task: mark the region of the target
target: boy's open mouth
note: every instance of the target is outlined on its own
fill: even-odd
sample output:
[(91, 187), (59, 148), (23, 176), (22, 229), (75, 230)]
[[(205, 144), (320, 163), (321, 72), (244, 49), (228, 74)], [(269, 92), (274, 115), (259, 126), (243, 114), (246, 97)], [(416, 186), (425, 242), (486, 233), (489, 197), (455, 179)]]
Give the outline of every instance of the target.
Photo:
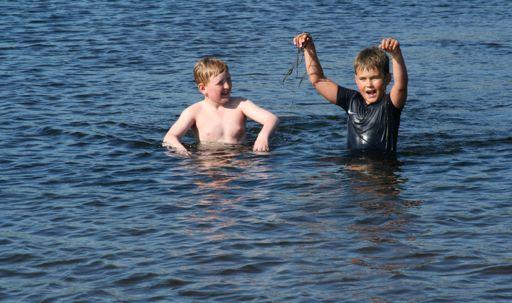
[(372, 98), (377, 96), (377, 90), (375, 89), (368, 89), (364, 92), (366, 92), (367, 96)]

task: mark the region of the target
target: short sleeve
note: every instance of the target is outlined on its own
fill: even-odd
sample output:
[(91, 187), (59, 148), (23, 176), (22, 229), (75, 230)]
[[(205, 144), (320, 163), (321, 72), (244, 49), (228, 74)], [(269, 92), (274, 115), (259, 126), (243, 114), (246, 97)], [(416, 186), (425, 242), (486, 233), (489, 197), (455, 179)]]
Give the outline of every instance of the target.
[(357, 93), (357, 91), (356, 91), (342, 87), (343, 86), (338, 86), (337, 96), (336, 105), (340, 106), (341, 107), (346, 111), (348, 111), (349, 105), (351, 100)]
[(387, 102), (388, 106), (394, 114), (399, 115), (400, 115), (403, 109), (403, 107), (401, 108), (396, 108), (392, 102), (390, 95), (391, 94), (387, 94), (386, 96), (387, 98)]

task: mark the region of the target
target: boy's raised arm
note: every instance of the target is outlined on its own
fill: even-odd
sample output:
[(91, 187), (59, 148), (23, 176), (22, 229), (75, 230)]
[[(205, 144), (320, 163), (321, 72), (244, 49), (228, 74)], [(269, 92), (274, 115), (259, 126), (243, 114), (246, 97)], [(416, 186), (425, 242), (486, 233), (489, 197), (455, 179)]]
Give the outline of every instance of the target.
[(245, 116), (249, 117), (251, 119), (263, 125), (256, 139), (253, 147), (253, 151), (269, 152), (269, 140), (270, 136), (274, 131), (276, 129), (279, 122), (279, 118), (272, 113), (258, 106), (249, 100), (246, 100), (241, 103), (241, 109)]
[(408, 79), (407, 71), (404, 59), (402, 55), (399, 42), (393, 38), (384, 38), (381, 43), (379, 47), (390, 54), (392, 59), (393, 76), (394, 82), (390, 92), (391, 101), (395, 107), (401, 109), (405, 105), (407, 97), (407, 93)]
[(304, 32), (294, 37), (293, 42), (296, 47), (304, 49), (305, 64), (309, 79), (313, 86), (317, 91), (317, 92), (330, 102), (336, 104), (337, 98), (338, 85), (331, 80), (325, 77), (324, 73), (318, 58), (312, 36), (308, 33)]
[(171, 127), (164, 137), (162, 144), (163, 146), (170, 147), (175, 149), (177, 153), (186, 155), (190, 155), (190, 154), (183, 145), (180, 141), (180, 139), (192, 126), (195, 122), (195, 117), (192, 105), (183, 111), (178, 119)]

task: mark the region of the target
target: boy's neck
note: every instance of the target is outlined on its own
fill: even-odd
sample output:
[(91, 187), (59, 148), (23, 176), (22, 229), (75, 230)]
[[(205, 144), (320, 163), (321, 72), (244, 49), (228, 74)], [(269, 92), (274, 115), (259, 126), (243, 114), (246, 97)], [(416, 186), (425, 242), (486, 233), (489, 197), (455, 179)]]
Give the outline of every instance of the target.
[(365, 99), (364, 98), (365, 105), (370, 106), (368, 105), (376, 104), (382, 101), (385, 97), (385, 95), (384, 95), (377, 100), (373, 102), (369, 101)]
[(213, 101), (207, 98), (206, 97), (203, 101), (206, 105), (212, 107), (216, 109), (218, 109), (218, 108), (223, 106), (223, 104), (220, 104)]

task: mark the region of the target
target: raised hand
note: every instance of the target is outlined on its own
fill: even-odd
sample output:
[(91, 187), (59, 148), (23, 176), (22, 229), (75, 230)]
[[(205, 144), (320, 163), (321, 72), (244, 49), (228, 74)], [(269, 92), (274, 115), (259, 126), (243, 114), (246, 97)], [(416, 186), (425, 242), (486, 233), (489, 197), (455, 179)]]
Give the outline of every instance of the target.
[(308, 33), (306, 32), (304, 32), (294, 37), (293, 40), (294, 45), (298, 48), (304, 48), (308, 46), (309, 44), (313, 44), (313, 40), (312, 36)]
[(401, 54), (400, 46), (399, 41), (393, 38), (384, 38), (379, 46), (381, 49), (387, 52), (393, 56)]

